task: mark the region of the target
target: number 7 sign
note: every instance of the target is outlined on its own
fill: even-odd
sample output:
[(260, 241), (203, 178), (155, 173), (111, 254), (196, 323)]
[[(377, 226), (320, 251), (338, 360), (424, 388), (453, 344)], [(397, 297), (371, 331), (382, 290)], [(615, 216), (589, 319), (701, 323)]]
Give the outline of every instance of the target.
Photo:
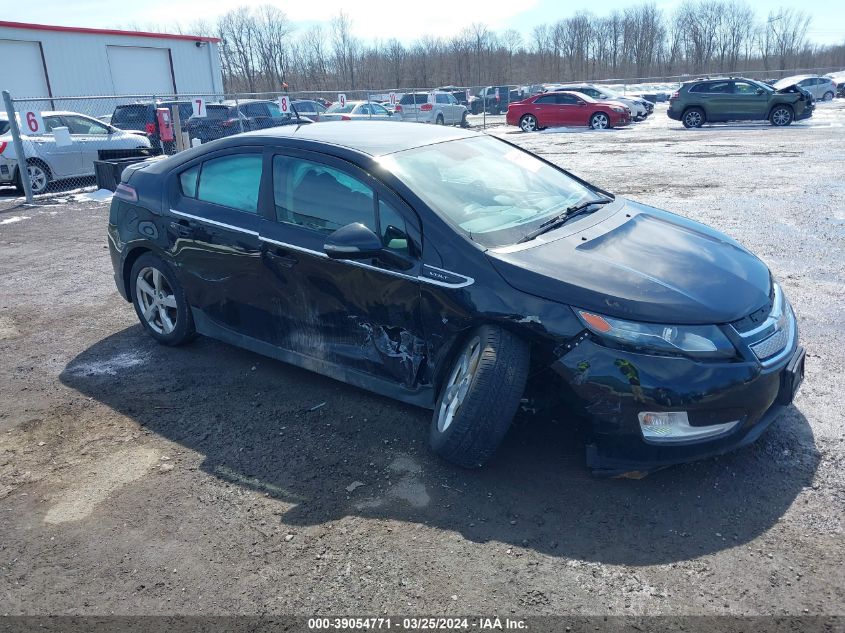
[(206, 117), (206, 104), (205, 99), (201, 97), (197, 97), (192, 100), (192, 105), (193, 111), (192, 113), (194, 117)]

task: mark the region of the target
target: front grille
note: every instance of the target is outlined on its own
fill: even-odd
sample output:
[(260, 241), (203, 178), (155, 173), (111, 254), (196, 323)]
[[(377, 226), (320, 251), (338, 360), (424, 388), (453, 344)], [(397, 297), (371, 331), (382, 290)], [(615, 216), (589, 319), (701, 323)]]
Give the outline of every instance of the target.
[(750, 346), (752, 350), (759, 360), (764, 361), (774, 356), (783, 350), (789, 342), (791, 333), (791, 328), (789, 323), (786, 328), (778, 331), (769, 337), (760, 342)]

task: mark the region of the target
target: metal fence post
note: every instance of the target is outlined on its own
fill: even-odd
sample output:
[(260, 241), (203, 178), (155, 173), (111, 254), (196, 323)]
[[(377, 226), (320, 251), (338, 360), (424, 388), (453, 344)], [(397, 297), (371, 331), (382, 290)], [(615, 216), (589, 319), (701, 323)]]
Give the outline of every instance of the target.
[(239, 100), (236, 94), (234, 98), (236, 109), (236, 114), (238, 118), (239, 128), (240, 133), (243, 133), (243, 120), (239, 106)]
[(2, 93), (4, 103), (10, 126), (15, 153), (17, 158), (19, 179), (22, 185), (27, 203), (31, 204), (34, 202), (26, 157), (24, 151), (17, 120), (11, 97), (9, 91), (3, 90)]

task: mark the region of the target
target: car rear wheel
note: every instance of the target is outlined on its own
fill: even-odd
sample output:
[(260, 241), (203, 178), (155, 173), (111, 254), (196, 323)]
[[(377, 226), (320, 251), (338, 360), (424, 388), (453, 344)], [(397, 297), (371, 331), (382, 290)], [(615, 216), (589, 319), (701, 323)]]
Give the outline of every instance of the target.
[[(37, 160), (29, 160), (27, 164), (28, 175), (29, 175), (32, 194), (37, 195), (45, 193), (49, 187), (52, 177), (49, 168), (44, 164)], [(18, 170), (15, 186), (18, 191), (23, 191), (23, 185), (20, 178), (20, 171)]]
[(606, 129), (610, 127), (610, 123), (608, 115), (604, 113), (599, 112), (593, 114), (590, 119), (590, 127), (593, 129)]
[(702, 126), (705, 121), (704, 111), (699, 108), (690, 108), (683, 114), (682, 121), (683, 125), (687, 128), (697, 128)]
[(476, 468), (487, 462), (501, 443), (514, 417), (526, 384), (529, 365), (529, 349), (527, 343), (509, 332), (498, 327), (485, 325), (473, 331), (456, 356), (437, 399), (430, 431), (430, 445), (434, 452), (446, 460), (463, 467)]
[(786, 126), (792, 123), (793, 117), (793, 113), (791, 108), (787, 106), (776, 106), (772, 111), (769, 118), (772, 125), (777, 126)]
[(460, 126), (463, 128), (468, 128), (469, 126), (468, 118), (468, 114), (466, 110), (462, 113), (462, 116)]
[(834, 96), (834, 92), (828, 91), (823, 96), (822, 100), (825, 101), (829, 101), (833, 100)]
[(134, 307), (141, 323), (154, 339), (163, 344), (173, 346), (178, 345), (192, 338), (195, 332), (193, 319), (183, 291), (171, 267), (158, 257), (150, 253), (146, 253), (137, 259), (132, 268), (130, 275), (130, 291)]
[(438, 115), (435, 122), (438, 125), (444, 125), (444, 118), (442, 115)]
[(526, 114), (521, 118), (519, 122), (519, 126), (523, 132), (531, 132), (535, 131), (539, 129), (538, 122), (535, 116), (531, 114)]

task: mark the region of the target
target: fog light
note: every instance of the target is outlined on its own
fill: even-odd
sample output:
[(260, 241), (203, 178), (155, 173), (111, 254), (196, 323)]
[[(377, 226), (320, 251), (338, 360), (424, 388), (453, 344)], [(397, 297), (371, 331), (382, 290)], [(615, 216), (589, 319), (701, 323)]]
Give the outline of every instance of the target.
[(638, 416), (642, 433), (645, 440), (650, 443), (680, 443), (710, 438), (725, 434), (739, 424), (739, 420), (704, 426), (690, 426), (686, 412), (640, 412)]

